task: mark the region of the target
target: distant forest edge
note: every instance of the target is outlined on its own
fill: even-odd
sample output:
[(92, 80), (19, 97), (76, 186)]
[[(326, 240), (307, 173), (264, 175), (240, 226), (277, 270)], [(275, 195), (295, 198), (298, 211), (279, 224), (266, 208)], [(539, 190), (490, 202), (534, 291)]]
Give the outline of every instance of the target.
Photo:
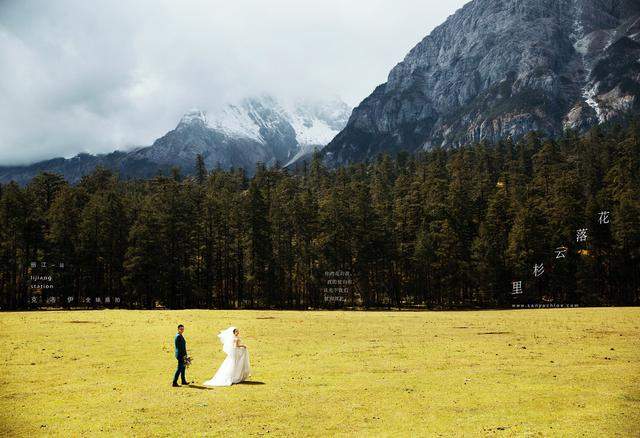
[(297, 173), (259, 165), (251, 179), (241, 170), (206, 170), (200, 159), (195, 176), (183, 178), (178, 171), (149, 180), (122, 181), (110, 171), (99, 168), (72, 187), (58, 174), (41, 173), (24, 188), (13, 182), (0, 186), (0, 305), (4, 310), (43, 307), (85, 307), (176, 308), (402, 308), (509, 307), (515, 304), (538, 303), (593, 305), (640, 305), (640, 120), (627, 123), (594, 128), (582, 137), (572, 132), (552, 141), (532, 132), (516, 144), (509, 140), (476, 144), (451, 150), (435, 149), (415, 155), (380, 156), (373, 161), (335, 169), (325, 168), (319, 155)]

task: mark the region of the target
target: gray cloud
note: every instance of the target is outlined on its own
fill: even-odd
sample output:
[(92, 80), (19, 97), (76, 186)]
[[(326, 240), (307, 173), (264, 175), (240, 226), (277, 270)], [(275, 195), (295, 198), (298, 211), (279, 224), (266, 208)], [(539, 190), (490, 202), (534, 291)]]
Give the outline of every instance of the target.
[(96, 153), (148, 144), (174, 127), (181, 114), (191, 107), (210, 108), (248, 95), (266, 92), (284, 98), (339, 96), (353, 106), (369, 94), (377, 84), (384, 82), (389, 71), (414, 45), (468, 0), (435, 1), (431, 0), (338, 0), (304, 1), (297, 0), (165, 1), (0, 0), (0, 165), (20, 164), (58, 156), (71, 156), (83, 151)]

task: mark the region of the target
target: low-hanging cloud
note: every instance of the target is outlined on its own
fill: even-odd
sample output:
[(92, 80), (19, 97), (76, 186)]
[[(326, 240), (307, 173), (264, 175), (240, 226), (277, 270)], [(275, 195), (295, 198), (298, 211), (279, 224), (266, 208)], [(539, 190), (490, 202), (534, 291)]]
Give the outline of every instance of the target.
[(386, 79), (389, 70), (422, 38), (467, 1), (401, 0), (333, 0), (311, 1), (292, 0), (178, 1), (137, 0), (133, 2), (68, 0), (0, 0), (0, 165), (22, 164), (58, 156), (71, 156), (81, 152), (99, 153), (140, 145), (147, 145), (173, 127), (181, 115), (190, 107), (211, 108), (249, 95), (268, 93), (286, 99), (338, 96), (354, 106)]

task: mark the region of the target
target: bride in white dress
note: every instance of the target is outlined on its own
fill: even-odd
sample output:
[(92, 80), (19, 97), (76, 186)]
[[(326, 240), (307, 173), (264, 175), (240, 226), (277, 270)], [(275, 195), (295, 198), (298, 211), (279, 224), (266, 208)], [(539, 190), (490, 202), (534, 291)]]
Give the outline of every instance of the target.
[(234, 327), (231, 327), (219, 333), (218, 336), (223, 345), (223, 351), (228, 355), (217, 371), (213, 378), (203, 383), (204, 386), (214, 387), (219, 386), (229, 386), (246, 380), (250, 374), (249, 354), (246, 346), (242, 344), (239, 337), (239, 330)]

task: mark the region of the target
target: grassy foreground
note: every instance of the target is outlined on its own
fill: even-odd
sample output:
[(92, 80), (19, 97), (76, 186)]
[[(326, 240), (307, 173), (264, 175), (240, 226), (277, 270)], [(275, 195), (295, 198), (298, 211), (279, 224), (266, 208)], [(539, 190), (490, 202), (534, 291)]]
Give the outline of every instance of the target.
[[(22, 436), (47, 435), (74, 436), (84, 435), (191, 436), (214, 435), (373, 436), (638, 436), (640, 432), (640, 307), (450, 312), (304, 312), (282, 311), (91, 311), (0, 313), (0, 348), (3, 371), (0, 383), (0, 435)], [(222, 388), (170, 387), (174, 364), (172, 339), (178, 322), (184, 323), (188, 350), (194, 361), (186, 376), (197, 384), (211, 377), (224, 357), (216, 336), (218, 330), (236, 324), (250, 352), (254, 383)]]

